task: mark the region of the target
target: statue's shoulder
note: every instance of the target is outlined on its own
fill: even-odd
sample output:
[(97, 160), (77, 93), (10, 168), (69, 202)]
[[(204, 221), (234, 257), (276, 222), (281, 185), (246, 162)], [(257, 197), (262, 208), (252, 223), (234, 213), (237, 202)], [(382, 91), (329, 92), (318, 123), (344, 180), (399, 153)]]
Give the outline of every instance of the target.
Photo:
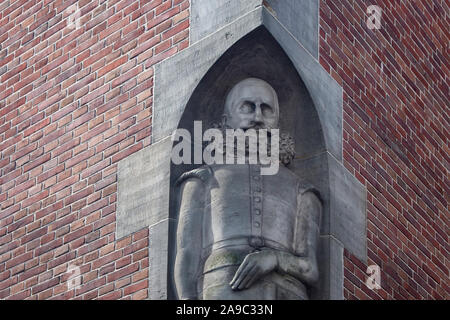
[(280, 167), (275, 179), (281, 183), (288, 183), (294, 185), (296, 184), (297, 188), (297, 194), (302, 195), (311, 192), (317, 196), (321, 201), (322, 199), (319, 189), (314, 186), (315, 185), (306, 180), (301, 178), (297, 173), (290, 169), (284, 166), (280, 166)]
[(176, 185), (180, 185), (185, 181), (191, 178), (198, 179), (205, 183), (208, 181), (213, 174), (213, 172), (210, 166), (206, 165), (201, 167), (200, 167), (184, 173), (177, 179), (176, 184)]

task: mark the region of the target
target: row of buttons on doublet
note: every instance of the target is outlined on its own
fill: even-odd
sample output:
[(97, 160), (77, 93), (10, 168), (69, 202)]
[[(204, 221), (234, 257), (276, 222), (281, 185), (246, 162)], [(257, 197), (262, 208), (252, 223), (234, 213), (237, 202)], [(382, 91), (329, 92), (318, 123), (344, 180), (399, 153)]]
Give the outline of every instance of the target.
[(251, 165), (250, 194), (251, 208), (252, 230), (252, 234), (250, 238), (250, 245), (253, 247), (259, 247), (263, 246), (262, 231), (262, 177), (260, 173), (260, 168), (256, 165)]

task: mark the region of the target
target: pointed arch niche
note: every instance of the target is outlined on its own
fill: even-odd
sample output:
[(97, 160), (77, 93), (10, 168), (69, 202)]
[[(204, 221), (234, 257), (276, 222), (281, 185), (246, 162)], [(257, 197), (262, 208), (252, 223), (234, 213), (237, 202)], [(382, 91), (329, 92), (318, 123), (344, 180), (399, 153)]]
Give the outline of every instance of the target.
[(143, 228), (149, 228), (149, 299), (174, 299), (171, 265), (175, 255), (174, 244), (177, 220), (174, 208), (176, 197), (174, 182), (182, 173), (196, 167), (185, 165), (174, 166), (170, 161), (170, 154), (173, 144), (170, 137), (174, 129), (185, 128), (193, 134), (193, 120), (202, 120), (205, 129), (210, 124), (219, 120), (222, 114), (224, 100), (229, 89), (242, 79), (252, 77), (264, 79), (277, 91), (280, 103), (280, 128), (294, 137), (296, 145), (296, 157), (290, 168), (299, 175), (314, 184), (320, 191), (324, 201), (319, 254), (320, 287), (310, 295), (315, 299), (343, 299), (343, 249), (347, 249), (365, 263), (367, 259), (366, 246), (366, 190), (342, 164), (342, 90), (317, 61), (317, 27), (318, 1), (289, 0), (281, 1), (249, 1), (225, 0), (235, 5), (233, 10), (217, 10), (222, 0), (201, 5), (205, 0), (191, 0), (191, 41), (195, 41), (187, 49), (156, 65), (152, 133), (152, 145), (119, 162), (118, 175), (117, 240)]

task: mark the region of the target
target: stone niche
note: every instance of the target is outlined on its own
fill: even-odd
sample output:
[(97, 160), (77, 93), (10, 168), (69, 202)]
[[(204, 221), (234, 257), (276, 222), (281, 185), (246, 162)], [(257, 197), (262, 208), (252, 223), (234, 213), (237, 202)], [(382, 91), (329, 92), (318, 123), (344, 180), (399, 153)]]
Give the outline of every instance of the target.
[[(305, 0), (265, 1), (254, 1), (224, 0), (215, 1), (213, 6), (209, 0), (191, 0), (191, 44), (189, 48), (156, 65), (153, 114), (152, 145), (119, 162), (118, 181), (117, 240), (143, 228), (149, 228), (149, 299), (174, 299), (173, 277), (174, 245), (177, 222), (176, 210), (177, 196), (175, 181), (182, 173), (197, 167), (193, 165), (173, 165), (169, 159), (173, 144), (170, 137), (174, 129), (183, 128), (193, 133), (193, 120), (202, 120), (204, 129), (221, 118), (226, 94), (239, 81), (249, 77), (261, 78), (271, 84), (278, 94), (280, 106), (280, 128), (295, 138), (296, 157), (290, 168), (299, 176), (309, 181), (319, 189), (324, 203), (322, 218), (319, 254), (320, 286), (309, 294), (312, 299), (343, 299), (343, 252), (344, 248), (366, 263), (366, 190), (342, 165), (342, 89), (323, 69), (317, 60), (318, 44), (318, 1)], [(216, 6), (233, 9), (220, 11)]]
[[(306, 87), (296, 71), (292, 63), (280, 46), (270, 34), (265, 27), (261, 26), (245, 36), (224, 53), (201, 80), (190, 98), (182, 115), (178, 128), (187, 129), (194, 137), (193, 121), (202, 121), (204, 131), (221, 120), (224, 108), (224, 102), (227, 94), (233, 86), (242, 80), (250, 77), (262, 79), (270, 84), (277, 91), (280, 107), (280, 126), (281, 132), (286, 132), (295, 139), (296, 161), (318, 155), (326, 151), (323, 135), (319, 118), (311, 98)], [(171, 164), (171, 191), (170, 195), (171, 210), (169, 216), (172, 221), (177, 221), (176, 211), (177, 191), (172, 183), (182, 174), (201, 165), (177, 165)], [(173, 254), (175, 254), (175, 224), (171, 224), (169, 231), (170, 236), (169, 251), (170, 255), (169, 266), (173, 265)], [(309, 168), (293, 165), (291, 169), (301, 176), (305, 176), (305, 172), (296, 172)], [(170, 267), (168, 278), (173, 279)], [(173, 290), (169, 290), (169, 297), (173, 296)], [(174, 287), (170, 281), (170, 288)]]

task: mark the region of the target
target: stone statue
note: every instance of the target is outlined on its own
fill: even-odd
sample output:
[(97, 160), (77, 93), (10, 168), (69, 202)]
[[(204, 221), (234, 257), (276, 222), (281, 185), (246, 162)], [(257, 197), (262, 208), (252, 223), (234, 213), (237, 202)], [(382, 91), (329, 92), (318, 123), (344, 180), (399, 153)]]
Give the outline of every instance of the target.
[[(261, 164), (212, 164), (184, 173), (179, 180), (180, 193), (178, 208), (177, 249), (174, 270), (174, 278), (178, 299), (215, 299), (219, 300), (236, 299), (276, 300), (281, 299), (308, 299), (308, 289), (318, 281), (317, 252), (322, 205), (318, 191), (303, 181), (285, 166), (281, 165), (276, 175), (260, 175)], [(279, 116), (278, 98), (274, 89), (265, 81), (249, 77), (235, 85), (225, 99), (224, 122), (228, 128), (246, 130), (252, 128), (257, 130), (278, 128)], [(286, 161), (286, 153), (280, 152)]]

